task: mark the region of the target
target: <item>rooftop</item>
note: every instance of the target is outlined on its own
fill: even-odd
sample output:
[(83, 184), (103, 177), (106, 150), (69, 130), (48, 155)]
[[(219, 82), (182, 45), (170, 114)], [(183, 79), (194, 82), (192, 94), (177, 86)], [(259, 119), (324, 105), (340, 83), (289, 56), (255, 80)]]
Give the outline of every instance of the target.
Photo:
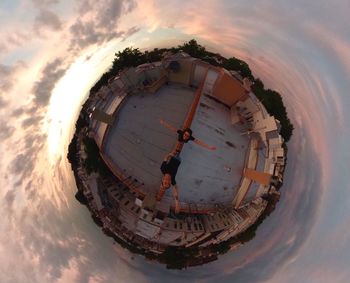
[[(174, 54), (170, 61), (166, 58), (157, 65), (151, 64), (123, 70), (106, 88), (99, 90), (92, 117), (91, 130), (100, 149), (101, 155), (114, 174), (131, 189), (147, 197), (147, 203), (158, 192), (162, 177), (160, 166), (166, 155), (173, 151), (175, 147), (181, 151), (180, 156), (182, 160), (176, 178), (181, 206), (185, 211), (210, 211), (215, 210), (222, 205), (226, 206), (232, 204), (236, 208), (262, 194), (263, 190), (256, 184), (261, 182), (261, 176), (268, 181), (273, 173), (274, 167), (269, 166), (271, 154), (267, 155), (268, 141), (278, 136), (278, 122), (270, 116), (252, 93), (227, 71), (191, 57), (177, 58), (178, 54)], [(177, 134), (160, 124), (160, 118), (179, 129), (189, 124), (195, 138), (217, 148), (213, 151), (206, 149), (193, 142), (187, 143), (181, 150), (177, 141)], [(173, 203), (172, 190), (167, 190), (162, 202), (169, 206)], [(171, 71), (167, 69), (167, 63), (176, 58), (180, 69)], [(274, 156), (280, 145), (278, 141), (278, 148), (274, 149)]]
[(175, 125), (182, 126), (194, 96), (195, 90), (190, 88), (176, 85), (163, 85), (156, 94), (141, 93), (128, 97), (119, 110), (116, 116), (116, 120), (105, 136), (104, 153), (111, 161), (112, 169), (123, 171), (124, 175), (131, 176), (145, 185), (140, 185), (139, 190), (146, 193), (151, 192), (156, 192), (159, 188), (161, 177), (160, 166), (164, 158), (174, 147), (176, 143), (176, 135), (161, 125), (159, 121), (162, 118)]
[[(162, 175), (159, 167), (164, 158), (175, 146), (177, 139), (176, 134), (164, 127), (159, 122), (160, 118), (180, 129), (183, 124), (194, 97), (195, 89), (177, 84), (164, 85), (156, 94), (141, 93), (128, 97), (119, 109), (115, 118), (115, 123), (111, 126), (104, 139), (104, 154), (109, 160), (112, 168), (136, 179), (138, 190), (146, 194), (150, 193), (154, 194), (158, 191)], [(185, 145), (181, 154), (182, 162), (176, 177), (181, 202), (190, 203), (199, 203), (209, 205), (228, 203), (232, 202), (241, 179), (248, 142), (248, 135), (242, 135), (240, 125), (233, 125), (230, 121), (230, 109), (221, 103), (205, 95), (202, 95), (191, 126), (195, 137), (218, 148), (214, 151), (210, 151), (190, 142)], [(167, 190), (165, 201), (171, 201), (171, 190)]]
[(222, 203), (229, 204), (233, 199), (239, 186), (244, 166), (246, 153), (249, 141), (247, 135), (242, 135), (240, 125), (232, 125), (230, 118), (230, 109), (215, 100), (204, 95), (202, 96), (191, 126), (195, 137), (203, 141), (208, 144), (216, 146), (217, 150), (213, 151), (207, 150), (193, 143), (189, 143), (185, 145), (181, 153), (182, 163), (178, 171), (177, 180), (181, 201), (192, 203), (204, 203), (215, 204)]
[[(264, 107), (251, 92), (249, 81), (231, 75), (228, 71), (182, 53), (163, 57), (162, 61), (122, 70), (91, 98), (89, 106), (89, 132), (84, 127), (78, 137), (79, 153), (84, 152), (86, 143), (94, 138), (100, 154), (94, 145), (91, 155), (101, 165), (100, 155), (112, 172), (104, 169), (92, 174), (84, 172), (84, 164), (90, 153), (80, 157), (81, 166), (77, 174), (83, 181), (83, 192), (92, 211), (101, 218), (105, 231), (140, 249), (157, 255), (163, 252), (167, 246), (180, 247), (199, 247), (200, 254), (191, 257), (202, 260), (207, 248), (216, 256), (212, 246), (237, 236), (254, 223), (268, 204), (264, 197), (281, 180), (285, 162), (282, 144), (283, 140), (279, 135), (279, 122), (269, 115)], [(180, 214), (175, 207), (171, 189), (167, 190), (164, 198), (158, 203), (155, 198), (160, 186), (162, 175), (160, 166), (166, 156), (175, 149), (180, 153), (181, 163), (176, 178), (180, 202)], [(185, 144), (179, 143), (176, 129), (190, 127), (196, 140)], [(84, 140), (87, 133), (90, 139)], [(173, 68), (168, 68), (175, 61)]]

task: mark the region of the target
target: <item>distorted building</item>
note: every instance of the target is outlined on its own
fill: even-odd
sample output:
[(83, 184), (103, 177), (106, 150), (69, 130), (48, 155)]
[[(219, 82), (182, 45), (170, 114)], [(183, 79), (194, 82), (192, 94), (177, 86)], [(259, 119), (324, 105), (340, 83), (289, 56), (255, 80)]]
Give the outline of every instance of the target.
[[(123, 238), (140, 243), (150, 250), (159, 252), (169, 245), (178, 247), (207, 246), (225, 241), (247, 229), (259, 216), (267, 204), (259, 197), (270, 190), (271, 177), (279, 177), (283, 169), (285, 152), (282, 146), (283, 140), (279, 135), (280, 123), (268, 113), (252, 92), (247, 91), (239, 74), (225, 70), (193, 57), (183, 52), (175, 54), (168, 53), (162, 61), (149, 63), (126, 69), (110, 80), (108, 84), (99, 90), (93, 104), (89, 130), (99, 149), (102, 158), (116, 179), (107, 180), (96, 176), (97, 181), (88, 187), (101, 184), (101, 191), (91, 190), (90, 200), (98, 202), (97, 193), (101, 198), (96, 208), (108, 207), (114, 219), (104, 225), (110, 225), (110, 230), (120, 234)], [(177, 143), (177, 136), (159, 123), (160, 118), (180, 128), (189, 123), (195, 137), (218, 148), (214, 151), (206, 150), (193, 143), (186, 144), (181, 150), (182, 162), (176, 177), (181, 204), (181, 218), (174, 217), (174, 202), (169, 189), (160, 203), (155, 203), (154, 195), (158, 191), (162, 174), (159, 167), (165, 155), (173, 150)]]

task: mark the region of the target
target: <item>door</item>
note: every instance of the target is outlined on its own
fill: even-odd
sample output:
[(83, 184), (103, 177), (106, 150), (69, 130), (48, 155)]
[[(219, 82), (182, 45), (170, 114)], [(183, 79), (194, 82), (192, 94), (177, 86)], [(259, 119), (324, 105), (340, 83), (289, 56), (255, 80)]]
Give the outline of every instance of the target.
[(197, 64), (195, 68), (194, 76), (193, 81), (193, 83), (192, 83), (195, 87), (199, 87), (203, 80), (205, 79), (207, 68), (198, 64)]
[(209, 70), (207, 74), (206, 79), (205, 81), (203, 90), (204, 94), (211, 95), (212, 95), (213, 87), (219, 75), (217, 71), (213, 70)]

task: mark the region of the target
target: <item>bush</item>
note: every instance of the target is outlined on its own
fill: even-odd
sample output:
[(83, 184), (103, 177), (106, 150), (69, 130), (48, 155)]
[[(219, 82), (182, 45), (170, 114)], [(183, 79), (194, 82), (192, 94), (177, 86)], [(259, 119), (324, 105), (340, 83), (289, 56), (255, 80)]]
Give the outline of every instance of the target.
[(90, 174), (93, 172), (97, 172), (101, 175), (104, 176), (108, 176), (112, 175), (112, 174), (100, 155), (99, 149), (94, 139), (93, 139), (89, 137), (84, 137), (83, 142), (85, 149), (85, 153), (87, 154), (87, 158), (85, 159), (84, 164), (83, 164), (88, 174)]
[(228, 70), (230, 70), (237, 71), (242, 77), (246, 77), (250, 79), (250, 80), (254, 80), (254, 78), (248, 65), (248, 64), (241, 60), (234, 57), (227, 59), (222, 65), (222, 67)]
[(280, 134), (284, 138), (285, 142), (289, 141), (292, 135), (294, 128), (289, 119), (281, 95), (277, 92), (273, 90), (269, 89), (265, 89), (263, 84), (260, 79), (256, 79), (252, 88), (253, 92), (262, 103), (270, 115), (274, 116), (274, 117), (280, 121), (281, 125), (281, 129)]

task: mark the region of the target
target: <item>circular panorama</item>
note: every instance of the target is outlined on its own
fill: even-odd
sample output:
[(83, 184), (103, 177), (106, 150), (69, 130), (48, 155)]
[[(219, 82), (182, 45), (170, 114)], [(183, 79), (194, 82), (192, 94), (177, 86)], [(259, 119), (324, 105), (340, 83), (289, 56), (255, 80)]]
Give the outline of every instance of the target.
[[(217, 54), (209, 60), (202, 60), (191, 56), (181, 50), (175, 52), (163, 51), (160, 60), (141, 64), (134, 67), (124, 68), (109, 78), (107, 83), (93, 91), (84, 105), (77, 123), (76, 133), (70, 147), (69, 155), (78, 185), (77, 199), (88, 206), (96, 223), (103, 227), (104, 232), (132, 251), (166, 264), (170, 268), (180, 268), (202, 264), (217, 259), (218, 254), (235, 249), (254, 236), (256, 228), (273, 209), (279, 198), (279, 189), (282, 184), (287, 150), (281, 131), (281, 122), (268, 112), (263, 103), (254, 93), (254, 86), (250, 76), (242, 78), (242, 72), (223, 68), (225, 59)], [(136, 50), (126, 49), (124, 53), (132, 52)], [(198, 47), (195, 41), (188, 42)]]

